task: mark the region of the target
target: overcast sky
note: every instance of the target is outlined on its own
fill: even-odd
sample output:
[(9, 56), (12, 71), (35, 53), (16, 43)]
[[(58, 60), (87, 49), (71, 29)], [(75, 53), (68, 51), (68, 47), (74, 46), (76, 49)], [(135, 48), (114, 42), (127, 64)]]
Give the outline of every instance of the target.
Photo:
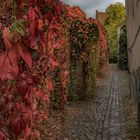
[(95, 17), (96, 10), (101, 11), (105, 11), (105, 10), (110, 4), (118, 2), (123, 2), (121, 3), (125, 4), (125, 0), (62, 0), (63, 2), (68, 4), (72, 6), (78, 6), (82, 8), (84, 10), (88, 17)]

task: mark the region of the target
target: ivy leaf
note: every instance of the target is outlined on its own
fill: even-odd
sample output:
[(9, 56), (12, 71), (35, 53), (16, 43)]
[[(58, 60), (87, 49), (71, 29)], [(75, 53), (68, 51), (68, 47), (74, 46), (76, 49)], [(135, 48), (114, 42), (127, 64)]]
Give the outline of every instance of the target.
[(56, 61), (52, 56), (49, 60), (52, 70), (53, 69), (59, 65), (57, 61)]
[(37, 50), (38, 48), (37, 44), (37, 40), (35, 34), (37, 28), (36, 25), (36, 14), (33, 8), (31, 6), (28, 12), (28, 16), (30, 25), (29, 29), (30, 33), (30, 47), (33, 49)]
[(1, 67), (0, 72), (0, 76), (1, 80), (8, 79), (15, 79), (18, 75), (18, 70), (19, 72), (18, 68), (18, 64), (17, 63), (19, 58), (17, 54), (15, 49), (10, 50), (9, 52), (1, 54), (0, 57), (0, 69)]
[(30, 139), (31, 134), (31, 130), (27, 125), (25, 132), (25, 139), (28, 140)]
[(12, 38), (9, 28), (5, 27), (4, 28), (2, 31), (4, 42), (7, 49), (9, 50), (13, 47), (12, 46), (11, 42)]
[(28, 86), (25, 80), (19, 80), (17, 84), (17, 88), (20, 95), (21, 95), (24, 99), (27, 94), (29, 90)]
[(19, 53), (22, 58), (29, 67), (30, 68), (32, 68), (32, 58), (30, 53), (26, 47), (21, 44), (17, 44), (18, 50), (19, 48)]
[(38, 17), (36, 18), (41, 19), (42, 19), (42, 15), (41, 12), (38, 7), (35, 7), (34, 10), (36, 13)]
[(0, 140), (7, 140), (6, 135), (2, 132), (0, 132)]
[(36, 24), (36, 18), (34, 9), (31, 7), (30, 8), (28, 12), (28, 15), (30, 23), (30, 34), (33, 36), (35, 34)]
[(37, 38), (32, 36), (30, 38), (30, 48), (35, 49), (33, 50), (38, 50)]
[(23, 21), (21, 20), (15, 20), (12, 24), (10, 28), (10, 31), (13, 32), (15, 31), (20, 34), (24, 35), (23, 26)]
[(20, 56), (16, 47), (13, 48), (8, 52), (8, 56), (10, 63), (12, 67), (12, 72), (15, 76), (16, 78), (18, 75), (19, 70), (18, 65), (18, 61), (20, 60)]
[(51, 79), (51, 78), (47, 78), (47, 87), (48, 91), (53, 91), (53, 83)]
[(32, 133), (32, 134), (34, 138), (39, 140), (40, 138), (40, 132), (38, 130), (34, 130)]
[(20, 118), (16, 118), (12, 121), (12, 125), (10, 126), (12, 126), (12, 130), (15, 135), (18, 136), (21, 134), (22, 130), (21, 119)]
[(49, 10), (46, 15), (46, 19), (47, 18), (50, 23), (54, 15), (53, 14), (51, 10)]
[(64, 72), (63, 70), (60, 74), (60, 78), (62, 79), (66, 79), (67, 75), (68, 76), (69, 73), (66, 69)]
[(38, 91), (38, 98), (39, 96), (41, 100), (45, 102), (49, 102), (50, 101), (48, 96), (45, 92), (41, 91)]

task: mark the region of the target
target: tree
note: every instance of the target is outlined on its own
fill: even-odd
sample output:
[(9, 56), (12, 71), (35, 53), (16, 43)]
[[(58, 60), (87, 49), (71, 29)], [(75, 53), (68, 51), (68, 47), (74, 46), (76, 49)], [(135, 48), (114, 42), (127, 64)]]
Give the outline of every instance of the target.
[(118, 30), (124, 25), (126, 18), (125, 8), (123, 4), (121, 3), (115, 3), (117, 4), (112, 4), (106, 9), (107, 17), (105, 24), (105, 25), (107, 32), (109, 44), (110, 50), (110, 61), (113, 62), (117, 62), (118, 58), (117, 59), (118, 51)]

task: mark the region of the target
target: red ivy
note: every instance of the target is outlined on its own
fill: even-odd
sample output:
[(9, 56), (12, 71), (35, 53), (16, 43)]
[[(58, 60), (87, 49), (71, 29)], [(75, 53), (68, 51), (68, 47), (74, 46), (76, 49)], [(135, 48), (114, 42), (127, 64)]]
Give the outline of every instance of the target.
[[(1, 85), (0, 86), (0, 125), (2, 129), (0, 129), (0, 139), (4, 140), (8, 138), (13, 139), (23, 139), (28, 140), (33, 137), (39, 140), (40, 134), (37, 128), (39, 123), (43, 120), (48, 118), (49, 97), (51, 93), (54, 89), (54, 84), (52, 74), (56, 68), (63, 69), (64, 72), (66, 68), (56, 59), (58, 59), (54, 54), (55, 49), (61, 50), (64, 44), (64, 40), (62, 40), (60, 36), (58, 39), (59, 34), (58, 29), (61, 30), (59, 22), (60, 18), (59, 17), (62, 11), (62, 4), (57, 0), (39, 1), (41, 0), (30, 0), (28, 11), (25, 15), (21, 12), (23, 7), (29, 4), (23, 1), (19, 1), (20, 12), (17, 15), (17, 21), (20, 17), (24, 22), (22, 28), (24, 34), (18, 29), (11, 32), (11, 24), (8, 28), (2, 25), (2, 29), (3, 41), (5, 45), (5, 50), (0, 55), (0, 72)], [(65, 72), (65, 78), (63, 77), (61, 90), (65, 91), (67, 76)], [(48, 5), (52, 6), (44, 13), (45, 9)], [(61, 72), (61, 77), (63, 74)], [(48, 105), (45, 104), (48, 103)]]

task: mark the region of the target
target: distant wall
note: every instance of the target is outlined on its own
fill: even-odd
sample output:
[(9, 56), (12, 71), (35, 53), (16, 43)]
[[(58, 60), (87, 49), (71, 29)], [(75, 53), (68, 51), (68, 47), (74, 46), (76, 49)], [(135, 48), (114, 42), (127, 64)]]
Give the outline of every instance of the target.
[(96, 12), (96, 19), (101, 23), (102, 23), (103, 26), (105, 23), (105, 19), (106, 21), (107, 16), (105, 12), (99, 12), (97, 9)]

